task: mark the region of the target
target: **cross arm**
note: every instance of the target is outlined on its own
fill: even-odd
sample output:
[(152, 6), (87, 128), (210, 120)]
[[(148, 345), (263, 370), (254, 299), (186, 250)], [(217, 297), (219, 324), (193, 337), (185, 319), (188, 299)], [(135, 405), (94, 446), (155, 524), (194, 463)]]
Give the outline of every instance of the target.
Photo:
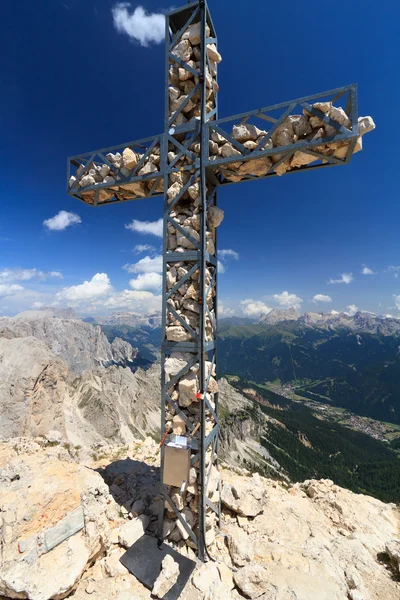
[(322, 167), (345, 165), (349, 162), (353, 154), (362, 149), (362, 135), (374, 129), (375, 125), (371, 117), (358, 118), (357, 95), (357, 86), (353, 84), (348, 86), (270, 106), (210, 122), (208, 126), (209, 152), (207, 165), (221, 185)]
[(163, 185), (162, 148), (164, 135), (159, 135), (143, 139), (70, 157), (67, 162), (67, 193), (72, 196), (90, 205), (95, 206), (136, 199), (162, 195), (164, 190)]

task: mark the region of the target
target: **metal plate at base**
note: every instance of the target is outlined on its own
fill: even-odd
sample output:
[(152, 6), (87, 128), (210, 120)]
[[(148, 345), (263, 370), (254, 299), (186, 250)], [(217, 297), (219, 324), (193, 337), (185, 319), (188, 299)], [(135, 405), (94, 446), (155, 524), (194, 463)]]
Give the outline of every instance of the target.
[(158, 539), (144, 534), (138, 541), (133, 544), (121, 558), (120, 561), (144, 586), (151, 590), (161, 570), (161, 563), (167, 554), (171, 555), (175, 561), (179, 564), (180, 573), (177, 581), (165, 596), (163, 600), (177, 600), (184, 589), (196, 565), (195, 562), (183, 556), (164, 543), (160, 543)]

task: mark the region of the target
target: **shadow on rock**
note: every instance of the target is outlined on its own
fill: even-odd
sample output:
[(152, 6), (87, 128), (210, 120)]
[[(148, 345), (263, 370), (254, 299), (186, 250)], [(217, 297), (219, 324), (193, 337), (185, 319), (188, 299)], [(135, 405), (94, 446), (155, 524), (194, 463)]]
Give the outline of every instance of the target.
[(127, 458), (112, 462), (104, 468), (96, 469), (108, 486), (111, 494), (116, 502), (120, 507), (121, 512), (124, 517), (137, 517), (143, 514), (149, 517), (147, 532), (152, 533), (156, 532), (159, 505), (160, 479), (160, 467), (151, 466), (140, 461)]

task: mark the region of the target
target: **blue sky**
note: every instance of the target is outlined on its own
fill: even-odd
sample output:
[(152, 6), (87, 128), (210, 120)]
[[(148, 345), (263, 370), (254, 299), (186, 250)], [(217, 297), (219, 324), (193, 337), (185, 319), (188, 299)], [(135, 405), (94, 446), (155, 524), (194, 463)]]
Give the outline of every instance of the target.
[[(257, 1), (248, 4), (234, 0), (209, 0), (223, 58), (219, 72), (221, 117), (352, 83), (359, 83), (359, 113), (372, 116), (378, 128), (364, 139), (364, 149), (345, 167), (230, 186), (220, 192), (220, 205), (225, 211), (225, 219), (219, 230), (219, 248), (236, 252), (224, 257), (225, 272), (220, 276), (220, 297), (226, 314), (257, 314), (264, 309), (296, 303), (303, 310), (354, 310), (354, 306), (381, 314), (400, 315), (400, 204), (396, 169), (399, 80), (398, 75), (399, 48), (397, 31), (400, 9), (398, 2), (321, 1), (273, 3)], [(66, 195), (66, 156), (157, 134), (163, 130), (164, 47), (159, 38), (160, 16), (151, 22), (126, 20), (138, 42), (116, 28), (111, 14), (117, 3), (106, 0), (68, 0), (34, 3), (24, 0), (3, 5), (0, 74), (1, 179), (0, 250), (0, 314), (12, 314), (27, 308), (56, 302), (73, 305), (82, 313), (104, 313), (111, 309), (144, 312), (159, 307), (158, 277), (159, 267), (160, 236), (156, 222), (161, 216), (161, 198), (93, 210)], [(137, 7), (158, 15), (172, 6), (167, 2), (147, 0), (139, 4), (133, 1), (127, 12), (128, 18)], [(313, 302), (314, 296), (332, 298), (332, 302)], [(362, 274), (365, 264), (374, 274)], [(139, 222), (129, 230), (126, 226), (134, 220)], [(349, 283), (327, 283), (343, 278)], [(154, 247), (135, 249), (140, 244)]]

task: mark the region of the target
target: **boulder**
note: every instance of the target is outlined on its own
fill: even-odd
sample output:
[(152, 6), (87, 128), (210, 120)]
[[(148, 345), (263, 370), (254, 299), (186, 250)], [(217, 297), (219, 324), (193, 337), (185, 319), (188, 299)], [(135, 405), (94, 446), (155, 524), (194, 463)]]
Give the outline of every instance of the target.
[(218, 52), (215, 44), (207, 44), (207, 52), (209, 59), (215, 63), (217, 63), (221, 62), (222, 58), (221, 54)]

